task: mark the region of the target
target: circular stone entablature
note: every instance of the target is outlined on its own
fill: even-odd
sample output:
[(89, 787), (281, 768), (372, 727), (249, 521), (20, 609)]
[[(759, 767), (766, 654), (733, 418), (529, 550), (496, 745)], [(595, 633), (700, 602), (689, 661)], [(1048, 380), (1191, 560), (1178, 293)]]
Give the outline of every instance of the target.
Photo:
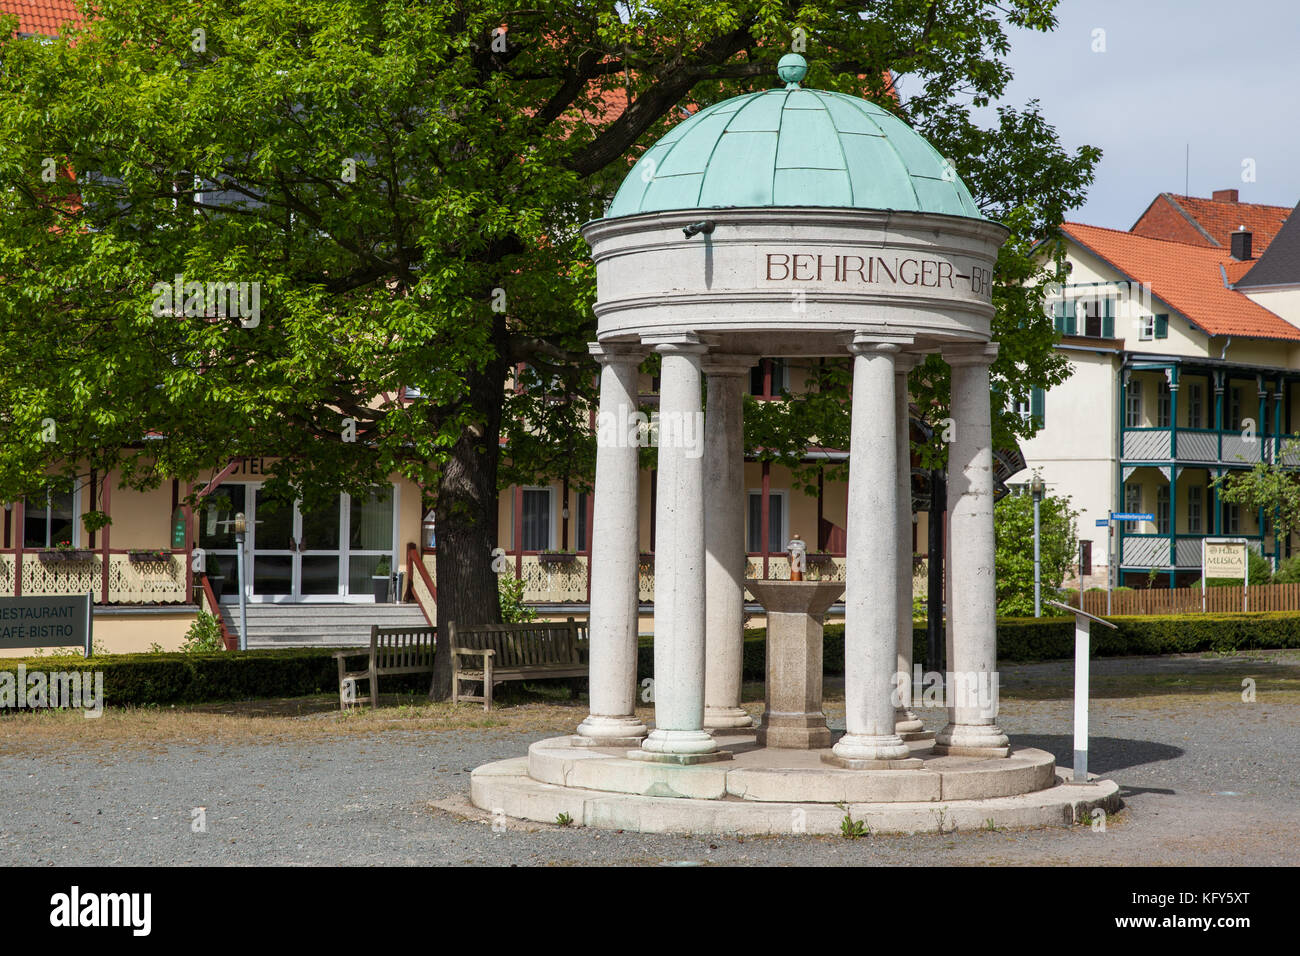
[(828, 355), (842, 352), (845, 334), (860, 331), (913, 338), (919, 349), (954, 341), (989, 340), (993, 266), (1008, 229), (983, 217), (952, 167), (926, 140), (892, 114), (868, 101), (836, 93), (799, 88), (806, 66), (798, 55), (788, 55), (778, 67), (786, 87), (732, 98), (697, 112), (655, 143), (629, 172), (604, 217), (582, 227), (596, 263), (598, 338), (604, 343), (695, 332), (722, 350), (770, 355)]

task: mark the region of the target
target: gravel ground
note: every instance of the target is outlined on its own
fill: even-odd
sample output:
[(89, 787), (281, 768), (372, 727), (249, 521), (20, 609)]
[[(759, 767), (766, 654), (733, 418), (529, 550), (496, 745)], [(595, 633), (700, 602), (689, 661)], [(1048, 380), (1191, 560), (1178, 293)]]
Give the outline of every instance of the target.
[[(1095, 662), (1091, 770), (1120, 781), (1125, 807), (1101, 832), (1083, 828), (874, 837), (857, 841), (807, 836), (769, 838), (645, 835), (527, 824), (496, 833), (468, 804), (469, 770), (485, 762), (522, 755), (531, 741), (555, 734), (486, 728), (436, 732), (388, 730), (371, 734), (321, 734), (271, 742), (142, 740), (110, 747), (82, 744), (0, 753), (0, 865), (306, 865), (339, 864), (436, 865), (728, 864), (815, 865), (912, 864), (1299, 865), (1300, 697), (1294, 689), (1272, 692), (1263, 676), (1255, 703), (1240, 700), (1241, 677), (1266, 672), (1293, 689), (1300, 678), (1300, 660), (1279, 656), (1261, 660), (1178, 658), (1106, 660)], [(1002, 725), (1017, 744), (1043, 748), (1070, 765), (1069, 665), (1055, 663), (1004, 668)], [(1154, 681), (1152, 693), (1125, 691), (1126, 682), (1145, 676)], [(200, 806), (206, 815), (206, 832), (193, 832), (192, 814)], [(942, 723), (938, 712), (923, 713), (930, 730)]]

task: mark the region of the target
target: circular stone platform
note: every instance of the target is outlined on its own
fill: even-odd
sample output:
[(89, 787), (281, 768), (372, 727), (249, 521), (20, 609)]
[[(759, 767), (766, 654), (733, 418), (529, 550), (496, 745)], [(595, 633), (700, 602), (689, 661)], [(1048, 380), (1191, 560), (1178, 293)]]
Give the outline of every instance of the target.
[(564, 812), (578, 825), (643, 832), (731, 833), (746, 834), (839, 833), (846, 812), (878, 833), (946, 832), (994, 827), (1066, 826), (1088, 819), (1094, 806), (1113, 812), (1119, 807), (1118, 784), (1094, 778), (1088, 785), (1069, 784), (1066, 772), (1056, 770), (1052, 755), (1034, 748), (1014, 748), (1006, 759), (940, 756), (923, 749), (912, 750), (923, 766), (904, 770), (845, 770), (821, 762), (828, 750), (807, 751), (759, 748), (752, 734), (718, 735), (719, 747), (734, 754), (730, 760), (694, 765), (676, 765), (628, 759), (627, 750), (574, 745), (570, 736), (539, 741), (530, 747), (528, 756), (483, 765), (472, 773), (472, 800), (479, 808), (523, 819), (550, 823)]

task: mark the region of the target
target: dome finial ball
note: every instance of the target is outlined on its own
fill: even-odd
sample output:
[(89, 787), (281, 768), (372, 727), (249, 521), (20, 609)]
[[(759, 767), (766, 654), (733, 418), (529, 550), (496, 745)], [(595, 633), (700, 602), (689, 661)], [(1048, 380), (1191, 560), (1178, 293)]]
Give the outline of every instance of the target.
[(777, 76), (790, 87), (797, 87), (807, 74), (808, 68), (807, 61), (800, 55), (796, 53), (789, 53), (782, 57), (777, 64)]

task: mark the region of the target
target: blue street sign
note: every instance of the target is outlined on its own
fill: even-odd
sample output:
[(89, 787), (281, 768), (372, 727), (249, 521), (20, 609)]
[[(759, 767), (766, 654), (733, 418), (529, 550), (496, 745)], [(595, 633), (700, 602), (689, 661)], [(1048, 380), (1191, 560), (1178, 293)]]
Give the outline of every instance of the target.
[(1095, 524), (1098, 527), (1106, 527), (1110, 524), (1108, 519), (1096, 519)]
[(1128, 521), (1144, 521), (1151, 522), (1155, 520), (1155, 516), (1150, 513), (1125, 513), (1113, 513), (1111, 517), (1115, 520)]

